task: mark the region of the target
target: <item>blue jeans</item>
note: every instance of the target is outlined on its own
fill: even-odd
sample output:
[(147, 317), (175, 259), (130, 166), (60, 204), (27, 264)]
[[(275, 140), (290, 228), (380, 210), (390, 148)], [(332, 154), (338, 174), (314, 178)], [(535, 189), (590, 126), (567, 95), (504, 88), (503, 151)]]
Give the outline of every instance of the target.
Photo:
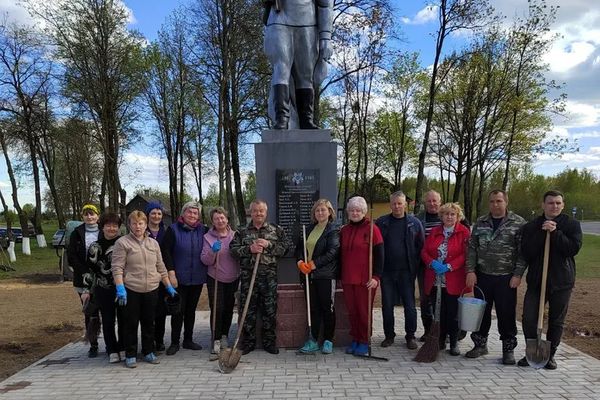
[(381, 283), (382, 310), (384, 331), (386, 339), (395, 337), (394, 324), (394, 307), (398, 294), (402, 300), (404, 310), (406, 338), (414, 338), (417, 326), (417, 314), (415, 304), (415, 276), (408, 270), (402, 270), (398, 271), (394, 271), (393, 275), (382, 276)]

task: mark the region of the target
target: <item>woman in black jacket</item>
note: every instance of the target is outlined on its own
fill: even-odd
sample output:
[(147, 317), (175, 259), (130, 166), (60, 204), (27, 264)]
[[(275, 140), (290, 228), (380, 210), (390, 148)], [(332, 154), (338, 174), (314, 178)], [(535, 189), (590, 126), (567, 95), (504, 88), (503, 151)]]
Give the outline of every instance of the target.
[[(324, 355), (332, 353), (335, 322), (334, 297), (338, 272), (339, 230), (333, 224), (335, 212), (329, 200), (319, 199), (313, 206), (311, 212), (311, 219), (313, 223), (306, 230), (306, 246), (307, 260), (304, 260), (304, 243), (301, 237), (296, 247), (296, 257), (298, 261), (298, 267), (301, 272), (309, 275), (310, 305), (312, 321), (312, 337), (318, 338), (321, 326), (323, 323), (323, 342), (321, 351)], [(320, 349), (316, 342), (309, 339), (299, 351), (303, 353), (314, 353)], [(300, 281), (305, 282), (304, 275)]]
[(97, 207), (92, 204), (85, 204), (81, 211), (84, 223), (77, 227), (71, 234), (67, 251), (67, 255), (69, 264), (73, 269), (73, 285), (80, 298), (85, 314), (86, 337), (90, 343), (90, 348), (87, 355), (91, 358), (98, 356), (98, 344), (97, 337), (100, 326), (99, 321), (99, 315), (97, 307), (86, 307), (91, 301), (91, 296), (86, 283), (91, 277), (88, 264), (86, 263), (88, 248), (101, 237), (101, 233), (98, 227), (99, 212)]

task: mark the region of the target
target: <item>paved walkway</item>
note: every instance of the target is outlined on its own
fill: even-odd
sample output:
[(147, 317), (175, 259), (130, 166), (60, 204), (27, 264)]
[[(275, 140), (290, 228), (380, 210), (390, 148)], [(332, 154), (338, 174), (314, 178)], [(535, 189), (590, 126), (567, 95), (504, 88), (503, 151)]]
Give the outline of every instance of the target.
[[(390, 348), (383, 349), (378, 345), (383, 338), (380, 310), (375, 310), (375, 335), (373, 339), (373, 355), (389, 357), (389, 362), (367, 360), (345, 355), (342, 348), (336, 348), (333, 355), (297, 356), (294, 350), (283, 350), (277, 357), (258, 350), (243, 357), (236, 369), (228, 375), (218, 373), (216, 362), (208, 362), (208, 350), (196, 351), (182, 350), (174, 356), (160, 356), (161, 365), (154, 365), (138, 362), (137, 369), (127, 369), (121, 364), (109, 364), (106, 356), (93, 359), (87, 359), (87, 346), (81, 342), (70, 344), (0, 383), (0, 400), (57, 399), (271, 399), (303, 398), (320, 399), (600, 399), (600, 361), (563, 344), (557, 355), (558, 370), (552, 371), (499, 365), (501, 350), (497, 333), (490, 336), (490, 355), (474, 360), (442, 353), (433, 364), (420, 364), (411, 360), (417, 352), (407, 350), (400, 339)], [(208, 348), (208, 312), (199, 312), (196, 324), (199, 329), (195, 339)], [(463, 353), (472, 347), (468, 337), (459, 344)], [(403, 327), (401, 308), (396, 308), (398, 326)], [(515, 354), (518, 358), (524, 354), (524, 346), (521, 342)]]

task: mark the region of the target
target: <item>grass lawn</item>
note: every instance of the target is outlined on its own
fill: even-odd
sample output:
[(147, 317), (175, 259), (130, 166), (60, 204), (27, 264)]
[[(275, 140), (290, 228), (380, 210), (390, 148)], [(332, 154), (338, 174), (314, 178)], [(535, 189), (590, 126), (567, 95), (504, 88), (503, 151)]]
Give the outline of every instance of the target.
[[(43, 228), (48, 247), (44, 248), (38, 248), (36, 238), (30, 238), (31, 256), (22, 255), (22, 244), (18, 242), (15, 246), (15, 251), (17, 259), (11, 266), (16, 270), (11, 272), (0, 271), (0, 279), (13, 278), (23, 275), (38, 274), (59, 274), (59, 267), (58, 263), (59, 259), (57, 252), (52, 246), (52, 237), (58, 228), (58, 224), (54, 221), (48, 221), (43, 223)], [(0, 264), (7, 264), (8, 253), (4, 252), (0, 254)]]
[(600, 278), (600, 235), (596, 235), (584, 234), (583, 243), (582, 248), (576, 258), (577, 278)]

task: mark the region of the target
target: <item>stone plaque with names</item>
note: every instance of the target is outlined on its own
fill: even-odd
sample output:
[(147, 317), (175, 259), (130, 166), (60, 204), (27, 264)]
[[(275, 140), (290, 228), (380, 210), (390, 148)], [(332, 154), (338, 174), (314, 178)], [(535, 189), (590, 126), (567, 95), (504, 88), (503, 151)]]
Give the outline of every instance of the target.
[(276, 198), (277, 222), (284, 230), (291, 244), (291, 248), (287, 255), (293, 257), (295, 250), (295, 246), (302, 234), (302, 225), (308, 225), (311, 223), (310, 212), (315, 201), (319, 199), (319, 169), (276, 169)]

